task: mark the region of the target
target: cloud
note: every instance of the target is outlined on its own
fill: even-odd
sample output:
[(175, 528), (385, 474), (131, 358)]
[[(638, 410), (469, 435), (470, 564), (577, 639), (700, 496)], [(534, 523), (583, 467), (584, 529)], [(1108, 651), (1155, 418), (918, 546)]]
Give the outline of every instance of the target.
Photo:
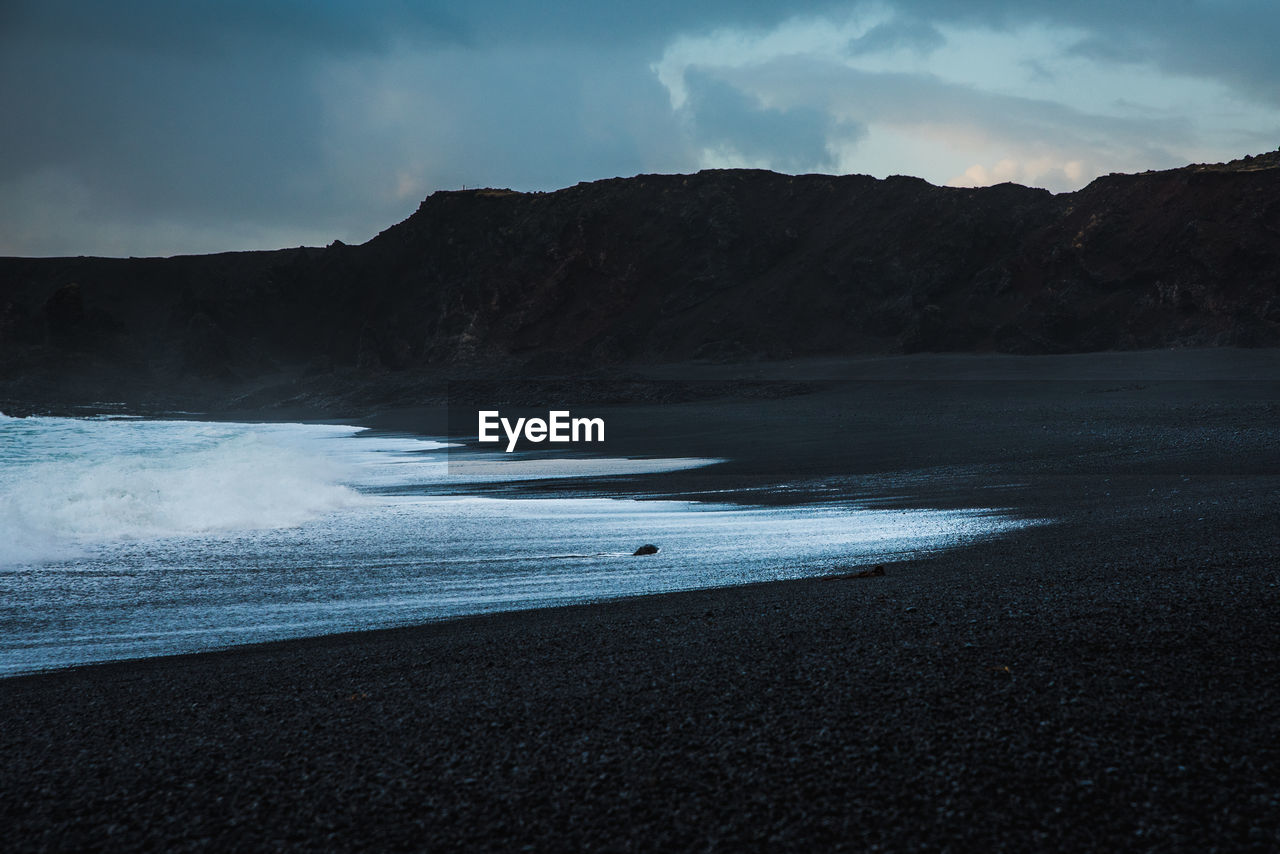
[(707, 164), (917, 174), (936, 182), (1014, 179), (1065, 190), (1101, 173), (1236, 156), (1280, 143), (1280, 19), (1269, 0), (1197, 3), (1018, 0), (653, 0), (480, 0), (464, 4), (434, 0), (119, 0), (0, 0), (0, 229), (0, 253), (143, 254), (363, 240), (404, 216), (433, 189), (483, 184), (538, 190), (639, 171), (691, 171)]
[(560, 39), (514, 45), (483, 20), (451, 19), (428, 4), (318, 2), (4, 4), (0, 50), (0, 178), (0, 254), (146, 254), (274, 247), (284, 234), (295, 242), (362, 241), (402, 218), (433, 190), (485, 183), (540, 190), (635, 171), (690, 169), (698, 162), (643, 54), (632, 48), (568, 45)]
[(40, 172), (56, 172), (80, 188), (87, 205), (101, 200), (117, 218), (155, 211), (162, 214), (269, 218), (283, 213), (289, 204), (322, 202), (323, 156), (319, 128), (319, 94), (309, 90), (309, 68), (277, 62), (269, 53), (244, 53), (234, 63), (216, 68), (175, 56), (145, 56), (99, 44), (81, 46), (75, 51), (44, 52), (26, 44), (9, 47), (0, 60), (0, 113), (13, 118), (0, 133), (0, 182)]
[(746, 100), (777, 110), (827, 114), (831, 127), (844, 123), (861, 131), (848, 139), (829, 138), (828, 146), (839, 169), (883, 175), (906, 171), (939, 182), (971, 184), (1015, 180), (1059, 190), (1075, 189), (1100, 173), (1176, 166), (1189, 160), (1230, 158), (1247, 152), (1280, 118), (1279, 112), (1242, 99), (1218, 79), (1168, 76), (1133, 51), (1124, 66), (1082, 54), (1079, 47), (1088, 30), (1039, 23), (1035, 8), (1018, 23), (1006, 4), (988, 3), (992, 13), (984, 19), (950, 9), (921, 29), (919, 4), (900, 3), (837, 19), (795, 18), (769, 31), (722, 30), (674, 40), (654, 68), (676, 108), (684, 110), (692, 72), (711, 76)]
[[(749, 165), (789, 172), (832, 171), (836, 165), (827, 145), (828, 136), (836, 124), (825, 110), (804, 106), (783, 109), (767, 107), (737, 88), (704, 72), (694, 70), (684, 75), (688, 95), (682, 111), (687, 116), (696, 145), (705, 152), (702, 166)], [(855, 123), (845, 122), (841, 128), (843, 135), (852, 138), (860, 136), (864, 131)]]
[(621, 174), (688, 168), (694, 156), (662, 89), (638, 56), (622, 62), (618, 51), (563, 51), (538, 44), (493, 54), (468, 50), (409, 53), (354, 62), (330, 68), (325, 84), (330, 112), (325, 135), (339, 152), (361, 152), (366, 156), (344, 162), (343, 174), (363, 187), (389, 186), (392, 176), (385, 164), (401, 164), (394, 176), (400, 198), (416, 186), (419, 199), (435, 189), (487, 185), (524, 190), (553, 188)]
[(168, 54), (198, 59), (227, 56), (265, 47), (293, 56), (321, 51), (339, 55), (387, 50), (396, 41), (459, 43), (474, 37), (474, 29), (445, 3), (409, 3), (402, 0), (364, 0), (360, 4), (330, 0), (119, 0), (108, 4), (82, 0), (9, 0), (0, 12), (4, 25), (0, 37), (9, 42), (88, 45), (152, 54)]
[(986, 91), (925, 72), (870, 72), (837, 63), (790, 58), (729, 72), (728, 77), (773, 103), (820, 106), (845, 120), (905, 126), (951, 127), (958, 136), (973, 135), (996, 137), (1024, 145), (1039, 142), (1139, 149), (1146, 155), (1162, 156), (1163, 150), (1157, 139), (1174, 145), (1188, 138), (1188, 122), (1175, 118), (1116, 116), (1086, 112), (1051, 100)]
[(926, 54), (942, 46), (945, 42), (945, 38), (933, 25), (921, 21), (896, 19), (875, 25), (863, 34), (851, 40), (848, 49), (850, 54), (856, 55), (906, 49)]
[(1148, 61), (1165, 73), (1212, 79), (1253, 99), (1280, 106), (1280, 88), (1273, 83), (1280, 75), (1280, 52), (1274, 48), (1280, 41), (1280, 19), (1273, 0), (1221, 0), (1217, 2), (1168, 3), (1163, 0), (1130, 0), (1121, 4), (1107, 0), (1082, 0), (1066, 3), (1055, 0), (898, 0), (893, 7), (937, 23), (1011, 31), (1035, 22), (1082, 31), (1078, 53), (1091, 59), (1121, 64)]
[(1011, 182), (1038, 186), (1061, 184), (1078, 187), (1085, 176), (1085, 165), (1081, 160), (1062, 161), (1046, 155), (1029, 160), (1002, 159), (990, 167), (980, 163), (974, 164), (947, 182), (949, 186), (968, 187), (987, 186), (1000, 183)]

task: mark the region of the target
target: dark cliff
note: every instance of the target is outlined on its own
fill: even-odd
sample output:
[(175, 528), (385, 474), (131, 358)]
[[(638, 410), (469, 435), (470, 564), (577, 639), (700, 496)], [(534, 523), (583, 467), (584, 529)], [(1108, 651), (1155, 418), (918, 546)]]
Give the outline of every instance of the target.
[(310, 377), (348, 385), (370, 376), (492, 369), (551, 371), (693, 359), (719, 360), (932, 350), (1038, 353), (1173, 346), (1280, 345), (1280, 152), (1226, 164), (1101, 178), (1078, 192), (1059, 195), (1009, 184), (980, 189), (940, 188), (914, 178), (795, 176), (744, 170), (606, 180), (544, 194), (489, 190), (435, 193), (411, 217), (363, 245), (155, 259), (0, 259), (0, 396), (9, 398), (180, 397), (183, 390)]

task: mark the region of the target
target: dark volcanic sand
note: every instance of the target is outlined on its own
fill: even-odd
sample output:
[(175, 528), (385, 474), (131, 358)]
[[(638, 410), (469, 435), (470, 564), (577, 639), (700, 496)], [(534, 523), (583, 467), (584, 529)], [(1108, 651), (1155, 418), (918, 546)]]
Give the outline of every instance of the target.
[[(1277, 355), (1170, 355), (1178, 382), (1158, 382), (1163, 356), (1116, 357), (1087, 382), (825, 385), (811, 394), (769, 401), (717, 401), (631, 412), (631, 448), (737, 457), (724, 474), (676, 475), (603, 488), (736, 489), (771, 500), (870, 495), (886, 486), (885, 472), (927, 468), (907, 503), (1004, 505), (1060, 522), (929, 559), (888, 566), (885, 577), (781, 583), (454, 621), (425, 627), (288, 642), (217, 653), (107, 665), (0, 681), (0, 816), (4, 849), (274, 849), (1015, 850), (1275, 851), (1280, 845), (1280, 432)], [(1088, 358), (1039, 361), (1036, 372), (1082, 375)], [(934, 359), (932, 371), (953, 377), (978, 363)], [(752, 416), (732, 427), (722, 417), (734, 412)]]

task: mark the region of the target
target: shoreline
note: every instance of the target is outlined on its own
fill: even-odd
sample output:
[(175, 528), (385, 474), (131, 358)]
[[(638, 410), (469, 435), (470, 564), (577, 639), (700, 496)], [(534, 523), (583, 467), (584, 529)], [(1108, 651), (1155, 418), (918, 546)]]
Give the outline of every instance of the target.
[[(1272, 843), (1280, 829), (1274, 805), (1280, 724), (1262, 712), (1280, 686), (1280, 655), (1268, 630), (1280, 609), (1273, 558), (1280, 546), (1276, 532), (1245, 549), (1223, 524), (1190, 553), (1170, 535), (1182, 525), (1137, 520), (1068, 560), (1057, 558), (1089, 528), (1079, 523), (895, 567), (879, 578), (779, 582), (474, 617), (407, 628), (313, 638), (24, 676), (0, 681), (7, 819), (23, 851), (100, 844), (109, 827), (118, 847), (273, 847), (272, 838), (347, 850), (432, 844), (472, 847), (703, 847), (711, 830), (725, 849), (773, 838), (780, 847), (953, 846), (961, 850), (1192, 848), (1244, 850)], [(1260, 534), (1269, 516), (1232, 507), (1205, 521), (1234, 520)], [(609, 817), (623, 807), (631, 824)], [(1150, 550), (1151, 533), (1168, 543)]]
[[(16, 850), (168, 848), (480, 849), (809, 850), (1270, 850), (1280, 844), (1280, 720), (1267, 712), (1280, 690), (1280, 526), (1280, 431), (1275, 380), (1249, 393), (1192, 376), (1178, 388), (1028, 386), (1012, 397), (1008, 385), (941, 398), (922, 385), (869, 390), (853, 384), (774, 401), (722, 399), (624, 409), (636, 418), (630, 448), (659, 443), (691, 453), (718, 443), (738, 460), (710, 477), (683, 472), (600, 484), (542, 483), (534, 494), (690, 494), (722, 488), (786, 504), (836, 492), (855, 499), (904, 469), (931, 474), (908, 502), (958, 502), (989, 486), (1028, 514), (1051, 514), (1059, 521), (888, 568), (884, 577), (783, 581), (470, 617), (400, 628), (283, 641), (206, 653), (103, 664), (0, 679), (1, 814)], [(734, 434), (707, 428), (729, 417), (744, 425)], [(832, 450), (834, 428), (859, 439)]]
[[(619, 488), (618, 484), (662, 483), (663, 471), (654, 477), (629, 475), (630, 466), (586, 466), (609, 472), (602, 476), (573, 477), (558, 485), (506, 479), (493, 483), (456, 483), (443, 489), (444, 494), (538, 501), (594, 495), (588, 485), (600, 480), (611, 482), (609, 497), (626, 499), (594, 512), (621, 519), (636, 517), (639, 525), (630, 527), (625, 540), (594, 540), (594, 549), (624, 546), (627, 555), (642, 541), (629, 542), (631, 536), (654, 539), (672, 547), (659, 567), (646, 560), (602, 568), (591, 578), (584, 570), (577, 584), (561, 584), (550, 596), (532, 592), (503, 597), (502, 578), (484, 579), (452, 604), (437, 606), (430, 599), (434, 591), (447, 584), (436, 578), (443, 572), (409, 544), (407, 531), (403, 553), (406, 562), (423, 564), (406, 575), (406, 597), (414, 602), (414, 609), (392, 608), (392, 599), (351, 619), (328, 617), (325, 607), (307, 607), (296, 593), (278, 597), (247, 592), (242, 599), (229, 598), (230, 603), (278, 602), (282, 608), (272, 617), (208, 616), (193, 611), (185, 623), (172, 620), (154, 626), (103, 607), (65, 611), (58, 600), (48, 600), (50, 610), (46, 623), (58, 627), (77, 619), (95, 627), (98, 643), (87, 637), (72, 638), (65, 650), (56, 645), (58, 638), (48, 633), (9, 639), (2, 678), (11, 678), (27, 673), (45, 673), (101, 662), (122, 662), (167, 655), (220, 650), (255, 643), (333, 633), (411, 625), (496, 610), (527, 610), (531, 607), (545, 607), (555, 601), (604, 601), (683, 589), (704, 589), (778, 577), (823, 575), (847, 570), (847, 562), (874, 562), (922, 557), (973, 539), (995, 536), (997, 529), (1022, 523), (997, 510), (989, 522), (977, 516), (948, 517), (945, 512), (935, 514), (936, 523), (907, 513), (899, 522), (897, 513), (862, 512), (867, 502), (824, 494), (813, 509), (800, 511), (812, 536), (846, 540), (845, 532), (860, 529), (864, 518), (874, 531), (882, 524), (900, 529), (901, 542), (883, 543), (883, 534), (851, 535), (845, 551), (814, 547), (789, 535), (785, 524), (771, 524), (771, 520), (795, 517), (795, 512), (777, 513), (776, 501), (758, 500), (726, 502), (726, 496), (710, 495), (690, 496), (695, 501), (716, 501), (711, 508), (730, 519), (688, 539), (681, 535), (680, 522), (644, 521), (644, 504), (631, 504), (652, 496), (647, 489)], [(535, 555), (556, 555), (513, 540), (500, 554), (522, 559), (529, 569), (574, 577), (581, 574), (538, 561)], [(753, 547), (738, 550), (735, 566), (714, 567), (715, 554), (745, 535)], [(350, 602), (382, 601), (376, 583), (345, 587)], [(308, 583), (285, 575), (280, 582), (264, 574), (250, 583), (264, 590)], [(774, 545), (768, 535), (751, 535), (757, 524), (792, 543), (769, 557)], [(310, 558), (271, 552), (271, 557), (305, 571)], [(462, 542), (460, 548), (449, 548), (450, 563), (463, 562), (475, 553)], [(155, 637), (146, 641), (117, 640), (134, 628), (143, 634), (155, 629)], [(26, 603), (21, 580), (10, 574), (14, 602)], [(223, 576), (215, 565), (200, 574), (206, 585)], [(429, 527), (452, 524), (447, 509), (444, 515), (431, 514)], [(592, 534), (569, 526), (562, 533), (571, 540)], [(637, 576), (637, 581), (610, 581), (611, 572)], [(112, 558), (96, 557), (104, 573), (112, 573)], [(77, 567), (72, 563), (69, 583), (74, 585)], [(156, 565), (180, 569), (184, 564), (169, 562)], [(682, 505), (671, 507), (671, 513), (694, 509)], [(441, 490), (427, 487), (428, 501)], [(496, 603), (484, 594), (494, 594), (507, 601)], [(890, 496), (881, 496), (877, 504), (891, 504)], [(32, 600), (27, 608), (40, 608), (41, 600)], [(682, 524), (700, 526), (692, 516)], [(849, 521), (818, 522), (823, 517)], [(700, 480), (702, 469), (696, 469), (691, 476)], [(327, 603), (341, 609), (347, 602)], [(592, 526), (610, 519), (591, 519)], [(58, 636), (86, 633), (61, 631)], [(256, 621), (277, 624), (259, 627)], [(428, 548), (426, 554), (445, 554)], [(227, 629), (242, 624), (243, 631)], [(182, 630), (199, 625), (203, 630)], [(675, 541), (662, 541), (666, 533)], [(209, 599), (211, 608), (221, 604)], [(10, 608), (11, 615), (23, 610)], [(218, 548), (209, 554), (223, 554)]]

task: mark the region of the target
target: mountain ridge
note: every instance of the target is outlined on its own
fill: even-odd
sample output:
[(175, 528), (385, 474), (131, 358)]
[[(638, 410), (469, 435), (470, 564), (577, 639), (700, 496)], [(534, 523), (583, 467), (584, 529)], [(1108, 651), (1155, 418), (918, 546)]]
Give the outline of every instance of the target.
[(572, 373), (602, 367), (700, 360), (734, 361), (828, 355), (948, 352), (1062, 353), (1178, 346), (1275, 346), (1280, 343), (1280, 151), (1225, 163), (1101, 177), (1076, 192), (1059, 194), (1009, 183), (981, 188), (938, 187), (911, 177), (788, 175), (758, 170), (709, 170), (690, 175), (644, 175), (585, 183), (552, 192), (524, 193), (492, 188), (433, 192), (409, 217), (361, 245), (141, 259), (0, 259), (0, 396), (83, 398), (87, 388), (164, 399), (199, 386), (234, 387), (275, 379), (328, 377), (339, 386), (382, 374), (491, 370)]

